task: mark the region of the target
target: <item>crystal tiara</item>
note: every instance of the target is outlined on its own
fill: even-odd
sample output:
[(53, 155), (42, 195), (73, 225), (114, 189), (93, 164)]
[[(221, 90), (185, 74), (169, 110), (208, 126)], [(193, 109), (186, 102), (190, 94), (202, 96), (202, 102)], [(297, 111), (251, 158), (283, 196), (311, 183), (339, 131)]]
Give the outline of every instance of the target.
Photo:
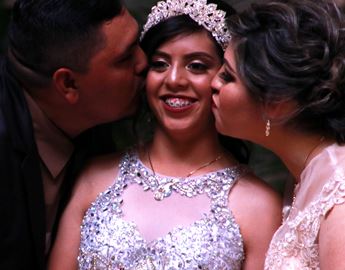
[(153, 6), (141, 33), (140, 40), (142, 40), (147, 31), (152, 27), (156, 25), (160, 22), (172, 17), (180, 15), (187, 15), (196, 22), (210, 32), (220, 46), (225, 50), (231, 38), (230, 32), (227, 27), (225, 18), (226, 12), (217, 8), (217, 4), (207, 4), (207, 0), (167, 0), (165, 1), (160, 1), (154, 6)]

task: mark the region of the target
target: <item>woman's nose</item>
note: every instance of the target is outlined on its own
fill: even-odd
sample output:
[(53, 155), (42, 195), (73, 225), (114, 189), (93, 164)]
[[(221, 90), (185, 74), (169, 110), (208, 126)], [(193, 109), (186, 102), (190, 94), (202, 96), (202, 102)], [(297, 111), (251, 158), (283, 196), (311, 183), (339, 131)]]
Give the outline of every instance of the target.
[(219, 93), (219, 91), (222, 85), (222, 83), (219, 77), (218, 72), (213, 78), (211, 82), (211, 85), (212, 93), (215, 94)]
[(171, 66), (166, 78), (166, 83), (169, 88), (173, 90), (176, 89), (180, 89), (185, 87), (188, 85), (188, 81), (186, 71), (182, 68), (181, 68), (176, 65), (172, 65), (174, 66)]

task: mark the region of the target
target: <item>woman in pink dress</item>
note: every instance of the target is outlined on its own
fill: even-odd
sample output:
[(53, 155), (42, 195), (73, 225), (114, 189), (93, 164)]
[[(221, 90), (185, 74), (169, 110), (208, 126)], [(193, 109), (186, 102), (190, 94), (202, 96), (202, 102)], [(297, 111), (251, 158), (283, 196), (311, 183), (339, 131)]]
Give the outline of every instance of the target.
[(214, 106), (213, 110), (216, 120), (216, 127), (221, 133), (257, 143), (269, 149), (279, 156), (296, 180), (296, 184), (292, 206), (280, 229), (276, 232), (270, 245), (265, 264), (265, 269), (299, 269), (345, 269), (345, 146), (345, 69), (345, 21), (343, 15), (334, 3), (325, 1), (297, 0), (278, 1), (254, 5), (246, 11), (232, 19), (229, 23), (232, 38), (226, 51), (224, 65), (212, 82)]

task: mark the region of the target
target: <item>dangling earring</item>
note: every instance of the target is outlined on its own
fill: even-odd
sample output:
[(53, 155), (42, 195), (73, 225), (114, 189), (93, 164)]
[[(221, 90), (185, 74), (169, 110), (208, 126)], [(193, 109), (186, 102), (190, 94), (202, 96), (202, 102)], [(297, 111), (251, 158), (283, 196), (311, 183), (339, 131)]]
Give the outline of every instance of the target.
[(266, 127), (265, 134), (267, 138), (270, 134), (271, 124), (269, 118), (266, 123)]

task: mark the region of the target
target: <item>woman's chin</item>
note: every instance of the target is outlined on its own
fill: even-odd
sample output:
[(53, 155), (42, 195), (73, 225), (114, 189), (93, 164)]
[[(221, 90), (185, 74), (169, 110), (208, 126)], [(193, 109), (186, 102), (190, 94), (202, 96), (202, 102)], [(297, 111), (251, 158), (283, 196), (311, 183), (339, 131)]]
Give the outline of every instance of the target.
[(224, 124), (223, 126), (220, 122), (216, 121), (215, 124), (215, 125), (217, 132), (223, 135), (228, 136), (234, 137), (234, 135), (230, 130), (226, 129), (225, 130)]

